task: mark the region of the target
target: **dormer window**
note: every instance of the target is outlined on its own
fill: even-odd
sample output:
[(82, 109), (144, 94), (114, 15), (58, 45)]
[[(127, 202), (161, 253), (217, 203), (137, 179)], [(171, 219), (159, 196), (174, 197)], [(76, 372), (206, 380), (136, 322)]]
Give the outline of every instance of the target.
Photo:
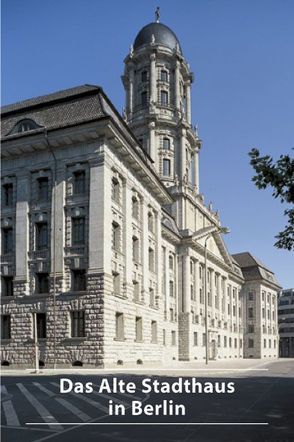
[(31, 119), (23, 119), (17, 123), (12, 132), (13, 133), (21, 133), (37, 129), (41, 127), (36, 122)]

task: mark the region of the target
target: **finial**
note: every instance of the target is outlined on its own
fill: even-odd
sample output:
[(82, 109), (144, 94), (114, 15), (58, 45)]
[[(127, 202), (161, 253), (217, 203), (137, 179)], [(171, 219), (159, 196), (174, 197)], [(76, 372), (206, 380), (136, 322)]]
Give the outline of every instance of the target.
[(159, 23), (160, 21), (160, 7), (157, 7), (155, 13), (155, 17), (156, 23)]
[(194, 128), (195, 135), (198, 139), (199, 137), (198, 126), (197, 124)]
[(151, 39), (151, 44), (155, 44), (155, 36), (156, 35), (152, 34)]

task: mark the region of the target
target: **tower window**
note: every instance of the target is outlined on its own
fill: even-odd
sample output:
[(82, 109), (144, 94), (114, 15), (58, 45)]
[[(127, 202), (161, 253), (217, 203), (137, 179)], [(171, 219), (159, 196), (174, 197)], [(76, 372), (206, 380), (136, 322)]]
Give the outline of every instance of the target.
[(47, 222), (44, 222), (40, 223), (36, 223), (35, 227), (36, 229), (36, 250), (40, 250), (47, 249), (48, 247), (48, 226)]
[(112, 224), (112, 248), (115, 250), (119, 251), (120, 249), (120, 228), (119, 224), (114, 221)]
[(11, 276), (3, 276), (2, 279), (2, 296), (13, 296), (13, 277)]
[(11, 326), (10, 315), (2, 315), (1, 318), (1, 333), (2, 339), (10, 339), (11, 337)]
[(118, 180), (114, 177), (112, 180), (112, 198), (115, 202), (120, 203), (120, 185)]
[(83, 170), (78, 171), (74, 172), (74, 180), (73, 193), (76, 194), (84, 194), (86, 190), (86, 178), (85, 171)]
[(37, 179), (37, 184), (38, 200), (41, 201), (46, 201), (48, 200), (49, 192), (49, 186), (48, 177), (42, 177)]
[(163, 159), (163, 175), (166, 176), (170, 176), (170, 168), (171, 170), (170, 164), (170, 160), (168, 159)]
[(2, 236), (3, 240), (2, 245), (2, 254), (8, 254), (13, 252), (13, 231), (12, 227), (7, 227), (9, 228), (3, 228), (2, 231)]
[(144, 70), (143, 72), (142, 70), (141, 76), (141, 80), (144, 84), (145, 81), (146, 83), (148, 79), (148, 75), (146, 70)]
[(161, 70), (160, 73), (160, 80), (166, 82), (168, 82), (168, 72), (165, 70)]
[(170, 149), (170, 139), (168, 138), (163, 138), (163, 149), (168, 150)]
[(71, 336), (74, 337), (85, 337), (85, 312), (76, 310), (71, 312)]
[(132, 215), (135, 219), (139, 219), (139, 203), (138, 199), (134, 196), (133, 198), (132, 196)]
[(163, 91), (160, 92), (160, 102), (162, 106), (168, 106), (168, 93), (169, 92), (161, 90)]
[(36, 276), (36, 293), (40, 294), (47, 293), (45, 294), (49, 293), (49, 277), (48, 273), (37, 273)]
[(83, 217), (74, 217), (76, 218), (72, 218), (72, 245), (84, 244), (85, 240), (85, 218)]
[(38, 313), (36, 314), (37, 326), (37, 337), (41, 339), (45, 339), (46, 337), (46, 314), (44, 313)]
[(72, 270), (72, 287), (73, 291), (86, 291), (87, 282), (86, 281), (86, 271), (83, 269), (75, 269), (77, 270)]
[(147, 92), (145, 91), (141, 93), (141, 103), (142, 107), (146, 107), (147, 105)]

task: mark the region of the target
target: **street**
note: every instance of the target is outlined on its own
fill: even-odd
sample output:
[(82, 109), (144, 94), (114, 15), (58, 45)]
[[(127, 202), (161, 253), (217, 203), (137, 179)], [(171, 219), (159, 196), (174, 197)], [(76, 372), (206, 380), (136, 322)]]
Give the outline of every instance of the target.
[[(294, 441), (294, 360), (286, 359), (273, 362), (263, 363), (262, 367), (269, 370), (251, 371), (218, 370), (207, 372), (202, 371), (170, 373), (151, 376), (150, 372), (134, 374), (115, 374), (117, 378), (135, 382), (138, 387), (144, 377), (151, 377), (160, 381), (174, 382), (179, 375), (187, 379), (191, 374), (201, 382), (235, 382), (235, 390), (234, 394), (222, 394), (212, 393), (204, 394), (172, 393), (168, 394), (154, 393), (147, 394), (137, 389), (135, 394), (126, 393), (122, 394), (97, 393), (94, 388), (93, 393), (87, 394), (68, 393), (63, 395), (59, 391), (59, 378), (64, 377), (69, 378), (74, 382), (92, 382), (94, 387), (98, 385), (102, 377), (111, 379), (110, 374), (82, 374), (46, 375), (3, 375), (2, 380), (1, 410), (3, 442), (11, 441), (36, 442), (51, 440), (55, 442), (74, 442), (86, 438), (87, 442), (96, 441), (162, 441), (166, 442), (175, 441)], [(132, 401), (142, 401), (143, 405), (148, 404), (158, 404), (166, 399), (176, 404), (184, 404), (186, 416), (151, 416), (144, 415), (132, 416), (130, 412)], [(126, 411), (124, 416), (108, 416), (109, 400), (123, 405)], [(200, 423), (205, 425), (187, 425), (193, 423)], [(155, 425), (161, 423), (169, 425)]]

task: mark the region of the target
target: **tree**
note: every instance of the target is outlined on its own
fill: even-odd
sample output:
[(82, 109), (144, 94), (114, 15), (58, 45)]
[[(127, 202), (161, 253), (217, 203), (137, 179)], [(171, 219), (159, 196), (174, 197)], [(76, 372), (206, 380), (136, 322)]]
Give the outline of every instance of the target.
[[(294, 202), (294, 159), (287, 155), (281, 155), (279, 159), (274, 163), (273, 159), (270, 155), (260, 156), (259, 150), (254, 148), (249, 153), (250, 159), (251, 157), (250, 163), (253, 167), (256, 173), (252, 180), (259, 189), (265, 189), (270, 186), (273, 190), (272, 196), (280, 199), (281, 203), (286, 203), (292, 205)], [(284, 214), (287, 218), (287, 223), (284, 230), (278, 233), (275, 237), (277, 240), (275, 244), (276, 247), (281, 249), (294, 250), (294, 211), (293, 206), (284, 210)]]

